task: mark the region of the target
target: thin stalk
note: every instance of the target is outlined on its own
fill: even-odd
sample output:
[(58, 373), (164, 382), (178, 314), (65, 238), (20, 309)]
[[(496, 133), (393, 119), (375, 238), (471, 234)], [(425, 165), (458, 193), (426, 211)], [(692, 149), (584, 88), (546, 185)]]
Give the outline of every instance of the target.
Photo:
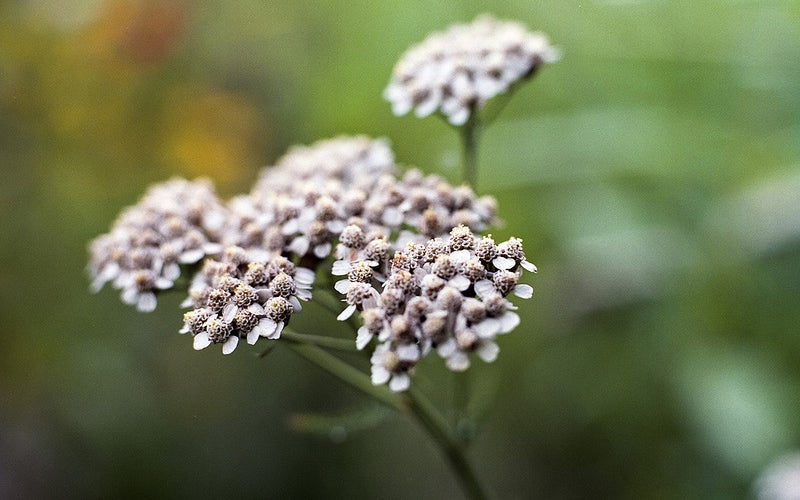
[(453, 383), (454, 387), (453, 394), (453, 428), (457, 437), (466, 447), (474, 436), (473, 422), (469, 413), (469, 405), (471, 393), (471, 382), (468, 372), (464, 373), (453, 372)]
[(475, 191), (477, 187), (478, 159), (478, 147), (480, 131), (481, 127), (474, 113), (469, 119), (460, 129), (460, 133), (462, 149), (462, 160), (463, 164), (462, 177), (462, 181), (471, 186)]
[(449, 427), (447, 421), (421, 392), (412, 387), (408, 390), (408, 397), (411, 403), (411, 409), (414, 416), (422, 425), (445, 455), (451, 468), (455, 472), (464, 491), (468, 498), (476, 500), (481, 500), (490, 498), (487, 492), (480, 483), (474, 470), (466, 457), (464, 448)]
[(405, 414), (412, 414), (434, 441), (447, 459), (450, 466), (467, 496), (475, 500), (482, 500), (488, 498), (473, 469), (466, 458), (465, 451), (451, 430), (446, 420), (422, 393), (412, 388), (407, 394), (395, 394), (383, 386), (374, 386), (367, 375), (317, 346), (291, 341), (285, 344), (299, 355), (351, 386), (371, 396), (380, 402)]
[(369, 378), (359, 370), (327, 352), (318, 346), (291, 341), (285, 344), (297, 354), (338, 378), (342, 381), (374, 398), (384, 404), (404, 413), (408, 413), (409, 405), (401, 395), (393, 393), (383, 386), (374, 386)]
[(286, 328), (281, 332), (281, 338), (299, 343), (311, 344), (317, 346), (336, 350), (357, 352), (358, 350), (354, 340), (337, 338), (318, 335), (304, 334), (298, 333)]

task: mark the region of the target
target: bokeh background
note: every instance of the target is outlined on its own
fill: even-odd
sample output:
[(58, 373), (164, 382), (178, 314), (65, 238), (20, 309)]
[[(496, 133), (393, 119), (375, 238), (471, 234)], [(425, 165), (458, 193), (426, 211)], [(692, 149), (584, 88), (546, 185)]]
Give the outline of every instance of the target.
[[(190, 339), (181, 335), (180, 294), (165, 295), (154, 314), (138, 314), (109, 289), (91, 296), (84, 271), (87, 241), (107, 230), (119, 210), (135, 202), (149, 184), (177, 176), (210, 176), (224, 197), (248, 190), (261, 167), (275, 161), (290, 145), (353, 132), (390, 138), (399, 161), (457, 180), (458, 137), (441, 119), (394, 118), (380, 94), (399, 55), (429, 33), (487, 11), (546, 32), (563, 53), (562, 61), (545, 69), (515, 95), (485, 137), (478, 191), (497, 196), (504, 224), (495, 237), (522, 236), (529, 258), (539, 266), (534, 299), (521, 305), (523, 324), (502, 340), (499, 361), (470, 370), (473, 409), (485, 418), (470, 455), (485, 482), (503, 498), (748, 498), (763, 468), (800, 445), (800, 26), (799, 2), (612, 0), (548, 2), (512, 1), (417, 1), (7, 0), (0, 3), (0, 416), (0, 498), (121, 498), (235, 497), (294, 498), (460, 498), (460, 492), (439, 454), (412, 420), (376, 408), (362, 396), (280, 347), (263, 360), (246, 347), (223, 359), (218, 350), (192, 351)], [(417, 381), (441, 407), (450, 405), (454, 379), (433, 357), (419, 368)], [(311, 313), (305, 324), (327, 325)]]

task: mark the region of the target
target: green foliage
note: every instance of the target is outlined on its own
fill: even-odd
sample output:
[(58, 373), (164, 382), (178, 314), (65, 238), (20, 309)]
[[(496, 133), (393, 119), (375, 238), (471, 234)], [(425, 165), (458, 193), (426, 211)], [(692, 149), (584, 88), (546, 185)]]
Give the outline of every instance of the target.
[[(296, 412), (338, 414), (361, 401), (357, 394), (279, 349), (262, 361), (242, 351), (222, 360), (218, 352), (194, 352), (180, 335), (179, 296), (160, 298), (158, 313), (141, 316), (120, 303), (109, 289), (91, 298), (84, 274), (85, 241), (106, 230), (117, 210), (133, 202), (148, 184), (175, 175), (213, 177), (227, 194), (248, 190), (259, 167), (273, 161), (289, 146), (347, 132), (389, 137), (400, 161), (456, 179), (459, 140), (443, 121), (393, 117), (380, 96), (397, 56), (428, 33), (487, 11), (546, 32), (564, 57), (519, 89), (483, 137), (479, 191), (497, 195), (504, 224), (495, 237), (522, 236), (529, 258), (539, 266), (533, 299), (521, 305), (521, 329), (500, 341), (501, 361), (473, 372), (499, 388), (472, 457), (500, 497), (585, 498), (729, 498), (746, 496), (760, 470), (782, 453), (798, 447), (800, 362), (800, 209), (797, 198), (800, 163), (800, 13), (795, 2), (413, 2), (205, 2), (74, 2), (70, 17), (55, 11), (55, 2), (4, 2), (0, 7), (0, 184), (0, 307), (4, 336), (0, 365), (2, 466), (11, 482), (0, 482), (0, 496), (141, 497), (240, 496), (353, 498), (384, 497), (412, 490), (424, 497), (453, 496), (457, 487), (408, 419), (366, 419), (365, 429), (341, 443), (321, 443), (289, 429), (286, 417)], [(430, 384), (439, 367), (423, 362), (418, 378), (440, 403), (451, 402), (453, 387)], [(308, 308), (327, 324), (327, 312)]]

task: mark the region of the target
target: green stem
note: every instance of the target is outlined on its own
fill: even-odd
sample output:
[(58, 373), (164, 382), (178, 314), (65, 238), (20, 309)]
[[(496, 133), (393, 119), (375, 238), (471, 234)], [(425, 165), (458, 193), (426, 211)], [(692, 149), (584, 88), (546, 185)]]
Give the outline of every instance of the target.
[(421, 392), (412, 387), (408, 390), (408, 397), (411, 403), (411, 409), (415, 418), (419, 421), (428, 433), (435, 441), (446, 457), (452, 469), (457, 475), (461, 485), (468, 498), (478, 500), (490, 498), (488, 494), (479, 481), (471, 465), (467, 460), (464, 448), (449, 427), (447, 421)]
[(472, 420), (469, 413), (469, 406), (471, 387), (469, 373), (463, 373), (453, 372), (454, 379), (453, 383), (454, 387), (453, 394), (453, 428), (458, 439), (466, 446), (467, 446), (473, 437), (474, 433)]
[(473, 469), (467, 460), (464, 449), (452, 432), (446, 420), (423, 394), (412, 388), (405, 394), (393, 393), (384, 386), (374, 386), (367, 375), (317, 346), (293, 341), (285, 344), (299, 355), (353, 387), (373, 397), (380, 402), (405, 414), (411, 413), (434, 440), (447, 459), (465, 493), (470, 499), (480, 500), (488, 498)]
[(475, 191), (477, 187), (478, 157), (478, 147), (480, 128), (476, 115), (473, 113), (469, 120), (460, 128), (462, 148), (463, 172), (462, 177), (462, 181), (471, 186)]
[(285, 344), (297, 354), (338, 378), (344, 382), (374, 398), (384, 404), (404, 413), (408, 413), (408, 406), (403, 397), (390, 391), (385, 387), (372, 385), (371, 380), (359, 370), (330, 354), (317, 346), (293, 341)]
[(337, 338), (318, 335), (303, 334), (295, 332), (285, 327), (281, 333), (281, 338), (293, 341), (291, 342), (310, 344), (321, 347), (344, 351), (358, 351), (354, 340)]

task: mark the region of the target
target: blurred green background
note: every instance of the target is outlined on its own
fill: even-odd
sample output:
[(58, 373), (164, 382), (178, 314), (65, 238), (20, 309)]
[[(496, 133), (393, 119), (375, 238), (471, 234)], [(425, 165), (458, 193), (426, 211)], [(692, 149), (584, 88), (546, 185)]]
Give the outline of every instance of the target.
[[(520, 89), (485, 136), (478, 192), (496, 195), (505, 224), (495, 237), (522, 236), (529, 259), (539, 265), (534, 298), (521, 305), (522, 326), (501, 341), (499, 360), (470, 370), (476, 409), (487, 416), (470, 455), (483, 479), (503, 498), (748, 498), (758, 473), (778, 456), (800, 446), (800, 3), (794, 1), (475, 1), (441, 2), (306, 1), (8, 0), (0, 3), (0, 329), (0, 497), (117, 498), (193, 497), (338, 498), (460, 498), (460, 493), (441, 456), (411, 419), (376, 411), (365, 398), (282, 348), (261, 360), (247, 347), (224, 359), (217, 348), (196, 353), (181, 334), (180, 294), (166, 295), (152, 315), (124, 306), (110, 288), (92, 297), (84, 271), (87, 241), (106, 231), (121, 208), (134, 203), (148, 185), (175, 176), (211, 176), (224, 197), (248, 190), (262, 166), (272, 163), (291, 145), (347, 133), (390, 137), (399, 161), (457, 180), (458, 137), (441, 119), (394, 118), (380, 94), (400, 53), (429, 33), (487, 12), (545, 31), (564, 56)], [(433, 356), (418, 371), (417, 383), (442, 407), (448, 406), (454, 379)], [(291, 426), (305, 413), (343, 417), (347, 432), (328, 433), (326, 425)]]

